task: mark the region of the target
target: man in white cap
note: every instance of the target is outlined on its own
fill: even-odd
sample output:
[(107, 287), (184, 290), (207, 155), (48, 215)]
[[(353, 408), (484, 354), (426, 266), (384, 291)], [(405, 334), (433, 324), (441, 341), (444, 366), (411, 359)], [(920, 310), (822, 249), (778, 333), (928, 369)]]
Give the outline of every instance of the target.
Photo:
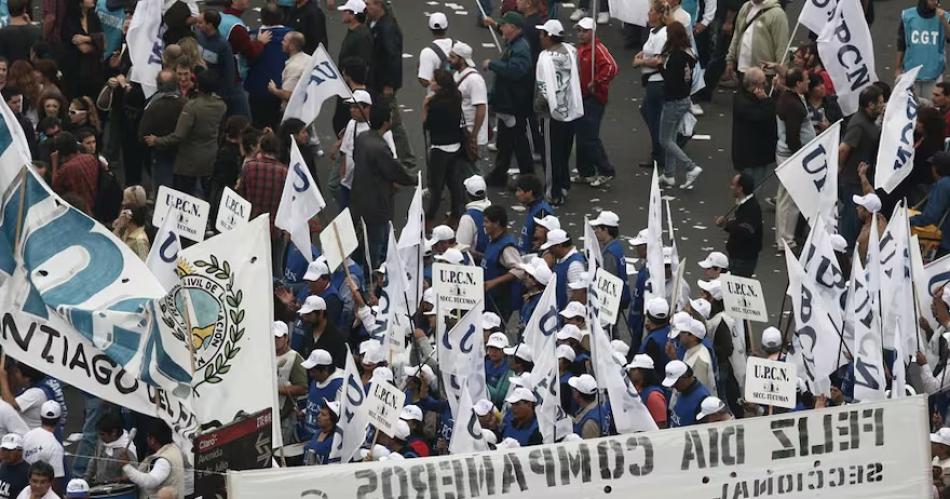
[(608, 89), (611, 82), (619, 72), (619, 68), (614, 58), (606, 47), (594, 34), (594, 19), (584, 16), (575, 26), (577, 37), (577, 52), (581, 94), (583, 99), (583, 116), (577, 121), (577, 149), (576, 164), (581, 177), (588, 179), (591, 187), (604, 187), (614, 178), (615, 170), (608, 158), (600, 137), (601, 123), (608, 100)]
[(733, 420), (734, 417), (725, 403), (717, 397), (713, 396), (708, 396), (702, 401), (700, 411), (696, 419), (705, 423), (709, 423)]
[(516, 294), (521, 290), (512, 284), (517, 282), (517, 270), (522, 260), (517, 248), (516, 238), (508, 232), (508, 215), (506, 209), (499, 205), (493, 205), (486, 208), (484, 212), (484, 223), (485, 231), (488, 241), (481, 263), (484, 273), (487, 307), (497, 314), (506, 323), (514, 309), (518, 304), (519, 298)]
[(527, 252), (535, 252), (541, 254), (544, 258), (549, 259), (553, 266), (553, 258), (539, 248), (546, 242), (547, 237), (547, 233), (553, 230), (561, 229), (560, 219), (553, 215), (546, 215), (541, 218), (535, 218), (533, 221), (534, 225), (533, 232), (531, 236), (531, 249)]
[(762, 349), (766, 356), (770, 360), (784, 360), (782, 352), (783, 342), (782, 332), (773, 326), (768, 326), (763, 332), (761, 338), (761, 343)]
[(432, 229), (432, 237), (425, 242), (432, 246), (433, 256), (437, 257), (444, 254), (448, 250), (453, 249), (457, 250), (462, 256), (462, 260), (457, 262), (455, 257), (451, 258), (449, 263), (471, 265), (474, 263), (474, 259), (469, 252), (469, 248), (458, 244), (456, 238), (456, 232), (450, 227), (446, 225), (438, 225)]
[(298, 352), (290, 348), (288, 329), (287, 324), (281, 321), (274, 321), (272, 325), (272, 332), (274, 336), (276, 355), (277, 377), (277, 388), (279, 396), (279, 407), (281, 422), (281, 427), (285, 442), (294, 442), (293, 432), (297, 422), (298, 401), (303, 402), (307, 393), (308, 380), (306, 370), (302, 365), (303, 360)]
[(500, 407), (509, 390), (509, 379), (514, 373), (511, 369), (505, 351), (509, 346), (507, 335), (501, 332), (496, 332), (491, 334), (486, 342), (485, 376), (491, 402)]
[[(872, 220), (876, 221), (878, 225), (878, 236), (882, 237), (887, 226), (887, 220), (881, 212), (882, 204), (880, 199), (874, 192), (861, 196), (854, 195), (852, 199), (857, 206), (856, 209), (858, 219), (861, 225), (855, 244), (856, 244), (862, 259), (866, 261), (868, 244), (869, 240)], [(911, 225), (915, 226), (923, 220), (919, 215), (910, 218)], [(853, 244), (849, 244), (853, 249)]]
[(526, 208), (526, 214), (519, 238), (519, 250), (524, 253), (540, 252), (539, 246), (536, 242), (536, 229), (537, 221), (545, 219), (549, 215), (554, 216), (554, 208), (544, 199), (544, 185), (538, 177), (532, 174), (522, 174), (515, 181), (515, 196), (518, 202)]
[(700, 413), (702, 401), (710, 395), (708, 389), (695, 378), (691, 369), (684, 362), (677, 360), (672, 360), (665, 366), (665, 376), (662, 383), (664, 387), (673, 389), (675, 392), (672, 399), (671, 409), (671, 422), (670, 427), (681, 427), (696, 424), (696, 416)]
[(379, 431), (378, 441), (394, 454), (398, 454), (407, 459), (423, 457), (416, 453), (413, 448), (409, 447), (408, 442), (411, 437), (411, 430), (409, 425), (404, 420), (399, 420), (396, 424), (394, 434), (391, 436)]
[(572, 391), (572, 398), (579, 410), (574, 416), (573, 431), (584, 439), (600, 438), (603, 434), (604, 415), (597, 399), (597, 383), (593, 376), (585, 373), (580, 376), (569, 378), (568, 383)]
[(480, 263), (488, 243), (488, 238), (484, 226), (484, 210), (492, 204), (487, 197), (487, 187), (483, 178), (479, 175), (472, 175), (464, 180), (463, 184), (468, 201), (464, 212), (460, 218), (455, 234), (457, 243), (470, 251), (476, 263)]
[(943, 427), (930, 435), (933, 474), (935, 478), (939, 476), (939, 480), (944, 488), (950, 487), (950, 428)]
[(54, 469), (54, 481), (53, 488), (57, 491), (63, 491), (65, 486), (64, 448), (55, 435), (56, 429), (60, 422), (62, 411), (59, 403), (55, 401), (45, 401), (41, 408), (41, 419), (42, 423), (40, 427), (32, 429), (23, 436), (23, 454), (24, 460), (31, 464), (40, 461), (48, 462)]
[[(716, 395), (716, 375), (711, 353), (703, 343), (706, 336), (706, 329), (703, 323), (695, 319), (688, 318), (682, 324), (678, 324), (677, 338), (683, 349), (682, 360), (692, 369), (697, 379), (709, 390), (712, 395)], [(670, 349), (667, 354), (674, 353), (670, 342)]]
[(556, 338), (558, 345), (562, 344), (570, 346), (575, 351), (575, 364), (580, 368), (586, 367), (585, 364), (590, 358), (590, 353), (583, 345), (584, 333), (576, 325), (570, 324), (563, 324), (556, 334)]
[[(350, 107), (350, 118), (340, 136), (338, 148), (340, 155), (340, 165), (338, 171), (340, 182), (340, 196), (339, 201), (342, 208), (348, 207), (350, 203), (350, 195), (353, 183), (353, 173), (356, 167), (354, 157), (355, 144), (357, 136), (369, 130), (368, 120), (373, 103), (373, 99), (367, 90), (354, 90), (352, 99), (346, 100)], [(381, 136), (389, 147), (391, 153), (396, 157), (396, 150), (391, 131), (387, 130)]]
[(420, 457), (427, 457), (432, 453), (429, 444), (421, 437), (423, 429), (424, 419), (424, 415), (422, 410), (419, 406), (410, 404), (403, 407), (399, 417), (400, 420), (406, 422), (410, 430), (410, 434), (406, 441), (406, 445), (416, 453)]
[(635, 260), (634, 265), (637, 271), (634, 285), (631, 289), (631, 303), (628, 314), (628, 322), (629, 330), (636, 333), (631, 335), (631, 351), (635, 353), (639, 352), (643, 337), (644, 325), (645, 288), (649, 280), (649, 270), (646, 264), (648, 235), (649, 230), (645, 228), (639, 231), (637, 235), (628, 242), (633, 248)]
[(589, 222), (599, 243), (603, 258), (603, 269), (616, 277), (620, 278), (623, 283), (619, 313), (623, 314), (630, 304), (631, 295), (626, 268), (626, 260), (623, 247), (619, 239), (619, 216), (611, 211), (603, 211), (594, 219)]
[(520, 376), (525, 373), (529, 373), (534, 368), (534, 355), (529, 345), (521, 343), (511, 347), (503, 349), (504, 353), (511, 357), (510, 365), (512, 371), (515, 375)]
[(28, 487), (29, 483), (28, 471), (30, 464), (23, 459), (23, 440), (21, 435), (17, 433), (6, 433), (0, 441), (0, 459), (2, 463), (0, 467), (0, 491), (5, 492), (7, 499), (17, 498), (22, 490)]
[(561, 385), (561, 405), (564, 410), (569, 413), (577, 412), (571, 397), (571, 391), (568, 382), (575, 374), (573, 371), (573, 367), (576, 357), (574, 350), (568, 344), (561, 344), (556, 347), (555, 353), (558, 363), (559, 384)]
[[(742, 391), (747, 353), (746, 336), (744, 322), (736, 319), (725, 312), (723, 305), (722, 280), (703, 281), (699, 280), (698, 284), (701, 290), (701, 297), (710, 304), (710, 308), (712, 315), (706, 322), (706, 329), (712, 341), (712, 348), (713, 360), (718, 367), (718, 373), (722, 392), (718, 394), (730, 407), (735, 413), (739, 413), (741, 406), (738, 401), (742, 396)], [(706, 343), (709, 348), (708, 338)]]
[(557, 19), (551, 19), (536, 27), (539, 31), (542, 51), (537, 60), (534, 109), (540, 119), (544, 144), (545, 177), (547, 184), (545, 195), (555, 207), (563, 204), (570, 188), (569, 161), (573, 146), (576, 120), (582, 117), (584, 112), (576, 50), (569, 44), (564, 43), (564, 28)]
[(339, 54), (337, 61), (341, 63), (351, 57), (362, 61), (368, 66), (372, 60), (373, 38), (370, 28), (366, 24), (366, 5), (363, 0), (347, 0), (345, 4), (336, 8), (341, 14), (341, 22), (348, 29), (341, 43)]
[(717, 251), (713, 251), (708, 254), (705, 259), (699, 262), (698, 264), (703, 270), (703, 278), (707, 280), (717, 280), (721, 274), (728, 272), (729, 264), (729, 259), (724, 253)]
[(432, 35), (432, 42), (420, 51), (417, 76), (418, 81), (423, 87), (428, 89), (436, 71), (440, 69), (450, 71), (449, 54), (453, 45), (453, 40), (447, 37), (448, 21), (447, 16), (441, 12), (434, 12), (429, 15), (428, 22), (428, 27)]
[(520, 264), (519, 267), (524, 273), (523, 281), (524, 291), (522, 298), (522, 306), (519, 315), (519, 329), (523, 331), (529, 319), (533, 313), (541, 297), (543, 291), (553, 275), (553, 273), (543, 258), (536, 257), (527, 263)]
[(668, 424), (668, 406), (667, 393), (660, 383), (661, 377), (657, 376), (652, 358), (645, 354), (636, 354), (630, 363), (625, 366), (628, 377), (633, 384), (642, 401), (649, 411), (652, 418), (660, 430), (666, 428)]
[(487, 86), (483, 76), (476, 70), (472, 47), (462, 41), (456, 41), (452, 47), (449, 56), (449, 61), (455, 72), (453, 76), (462, 97), (462, 109), (464, 123), (469, 132), (470, 140), (474, 140), (478, 151), (478, 158), (476, 162), (476, 172), (480, 175), (487, 175), (489, 171), (489, 166), (486, 161), (488, 157), (487, 152), (488, 137), (487, 114), (487, 105), (488, 99)]
[(521, 446), (538, 445), (543, 443), (539, 429), (538, 422), (535, 412), (536, 398), (532, 391), (523, 387), (518, 387), (513, 390), (505, 400), (510, 404), (510, 410), (503, 418), (501, 432), (502, 438), (514, 438)]
[(90, 499), (90, 487), (86, 480), (79, 478), (75, 478), (70, 480), (66, 486), (65, 493), (65, 499)]
[(556, 276), (556, 301), (559, 311), (566, 306), (568, 300), (567, 295), (568, 284), (580, 281), (586, 268), (586, 260), (582, 254), (577, 251), (569, 235), (562, 229), (548, 231), (546, 242), (542, 245), (540, 249), (549, 251), (555, 259), (553, 271)]
[(645, 305), (645, 325), (646, 335), (638, 353), (648, 355), (653, 361), (658, 378), (663, 375), (665, 366), (671, 360), (665, 351), (670, 329), (670, 308), (667, 300), (661, 297), (654, 297)]
[(303, 418), (297, 426), (298, 441), (305, 442), (311, 438), (314, 434), (319, 433), (318, 418), (319, 411), (325, 400), (336, 400), (344, 379), (342, 371), (336, 368), (329, 352), (321, 349), (314, 349), (301, 366), (306, 369), (311, 380), (308, 392), (306, 406), (303, 412)]
[(298, 325), (302, 330), (303, 334), (302, 344), (299, 350), (301, 354), (308, 357), (313, 350), (322, 349), (330, 353), (333, 359), (334, 364), (341, 368), (345, 367), (346, 351), (345, 337), (339, 332), (335, 323), (328, 312), (327, 302), (320, 296), (308, 296), (297, 312), (300, 318)]
[(475, 402), (473, 406), (473, 410), (478, 418), (482, 430), (487, 433), (492, 433), (497, 441), (500, 430), (500, 424), (499, 413), (495, 405), (490, 400), (482, 399)]

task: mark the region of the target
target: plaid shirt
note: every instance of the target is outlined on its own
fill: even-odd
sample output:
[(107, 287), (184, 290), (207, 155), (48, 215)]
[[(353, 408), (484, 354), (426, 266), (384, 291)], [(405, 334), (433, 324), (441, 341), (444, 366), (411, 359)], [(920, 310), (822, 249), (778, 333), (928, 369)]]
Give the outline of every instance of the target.
[[(100, 164), (95, 156), (88, 154), (75, 154), (69, 159), (56, 169), (53, 180), (53, 190), (61, 196), (71, 193), (77, 196), (86, 203), (85, 211), (90, 214), (95, 206), (98, 175)], [(76, 207), (82, 209), (84, 207)]]
[(264, 157), (248, 161), (244, 166), (239, 183), (238, 193), (252, 204), (251, 219), (263, 213), (270, 213), (271, 237), (276, 238), (280, 233), (274, 226), (274, 221), (282, 194), (287, 173), (287, 166), (272, 158)]

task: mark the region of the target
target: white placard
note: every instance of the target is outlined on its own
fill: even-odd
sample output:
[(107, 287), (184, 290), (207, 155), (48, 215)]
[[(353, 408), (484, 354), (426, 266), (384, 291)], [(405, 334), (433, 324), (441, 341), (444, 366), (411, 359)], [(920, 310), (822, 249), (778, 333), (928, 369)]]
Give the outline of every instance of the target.
[(178, 210), (179, 220), (177, 229), (179, 236), (197, 242), (203, 242), (210, 212), (210, 206), (208, 202), (185, 193), (170, 188), (166, 186), (161, 186), (158, 192), (152, 222), (153, 226), (160, 227), (168, 211), (172, 207)]
[(222, 194), (217, 214), (215, 227), (218, 232), (224, 232), (229, 231), (241, 224), (246, 223), (250, 220), (251, 207), (251, 203), (242, 197), (230, 188), (226, 186)]
[(746, 401), (758, 404), (789, 408), (794, 408), (796, 404), (797, 374), (796, 366), (790, 363), (754, 357), (749, 357), (746, 366), (745, 391), (744, 396)]
[(485, 293), (483, 271), (481, 267), (440, 263), (434, 263), (432, 267), (432, 285), (436, 298), (437, 323), (436, 338), (441, 338), (450, 327), (446, 327), (448, 318), (453, 323), (458, 320), (469, 310), (485, 300)]
[(336, 270), (350, 254), (358, 248), (358, 242), (352, 218), (349, 209), (346, 208), (326, 227), (320, 232), (320, 238), (323, 254), (326, 258), (329, 269), (332, 272)]
[(389, 436), (394, 436), (396, 424), (399, 420), (399, 416), (405, 402), (406, 394), (388, 381), (380, 379), (372, 382), (363, 408), (367, 413), (370, 424)]
[(600, 304), (599, 317), (601, 318), (601, 322), (613, 325), (617, 323), (618, 315), (623, 289), (623, 280), (613, 275), (602, 268), (598, 268), (595, 274), (595, 282), (597, 294)]
[(735, 319), (762, 322), (768, 322), (767, 310), (761, 285), (758, 280), (736, 276), (729, 274), (722, 274), (720, 278), (722, 289), (725, 312)]

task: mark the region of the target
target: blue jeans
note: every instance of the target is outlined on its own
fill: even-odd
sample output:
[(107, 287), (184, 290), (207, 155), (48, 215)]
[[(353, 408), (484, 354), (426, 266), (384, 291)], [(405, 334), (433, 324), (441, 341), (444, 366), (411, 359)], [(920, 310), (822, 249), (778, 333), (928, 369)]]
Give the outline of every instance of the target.
[(677, 137), (684, 117), (691, 105), (689, 97), (677, 100), (667, 101), (663, 105), (659, 129), (660, 143), (665, 152), (664, 176), (671, 177), (675, 176), (677, 164), (682, 164), (685, 172), (691, 170), (697, 166), (682, 149), (677, 142)]
[(640, 110), (642, 116), (650, 133), (652, 149), (651, 154), (651, 159), (657, 163), (661, 169), (665, 163), (665, 159), (662, 146), (660, 142), (659, 128), (664, 101), (663, 81), (646, 82), (645, 95)]
[(584, 97), (584, 114), (576, 123), (576, 135), (577, 151), (576, 160), (577, 168), (581, 176), (590, 177), (596, 173), (607, 176), (613, 176), (615, 172), (613, 167), (609, 162), (607, 155), (600, 137), (600, 129), (605, 106), (592, 96)]
[(89, 462), (89, 456), (93, 456), (98, 440), (98, 432), (97, 427), (99, 419), (105, 411), (102, 410), (102, 401), (98, 398), (83, 392), (84, 404), (84, 420), (82, 428), (82, 440), (80, 440), (73, 463), (72, 472), (73, 476), (81, 477), (85, 475)]

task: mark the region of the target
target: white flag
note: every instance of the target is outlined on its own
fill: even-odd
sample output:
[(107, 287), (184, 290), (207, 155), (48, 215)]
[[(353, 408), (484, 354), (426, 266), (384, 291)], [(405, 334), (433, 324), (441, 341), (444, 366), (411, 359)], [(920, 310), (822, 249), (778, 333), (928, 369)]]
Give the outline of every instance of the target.
[(128, 45), (129, 55), (132, 63), (130, 80), (140, 84), (146, 98), (150, 97), (157, 91), (157, 77), (162, 68), (162, 58), (163, 44), (160, 35), (160, 29), (162, 21), (162, 0), (144, 0), (137, 4), (130, 22), (126, 38)]
[(867, 274), (861, 265), (858, 250), (855, 249), (852, 266), (851, 287), (847, 317), (853, 331), (853, 342), (851, 350), (854, 355), (854, 399), (858, 401), (871, 401), (883, 399), (885, 387), (880, 325), (876, 304), (869, 292)]
[[(392, 363), (392, 359), (404, 351), (406, 335), (411, 331), (411, 320), (406, 310), (405, 283), (399, 276), (404, 273), (400, 259), (396, 251), (390, 251), (385, 262), (386, 276), (386, 281), (378, 300), (379, 310), (376, 316), (376, 329), (370, 333), (372, 338), (380, 342), (381, 348), (370, 351), (379, 357), (367, 359), (375, 363), (387, 362)], [(390, 225), (389, 243), (391, 248), (395, 247), (394, 232)]]
[(590, 320), (591, 330), (592, 360), (599, 389), (605, 389), (608, 395), (615, 428), (619, 434), (644, 431), (650, 431), (658, 429), (656, 424), (632, 383), (627, 375), (623, 365), (614, 358), (613, 351), (606, 333), (601, 326), (599, 320)]
[(540, 430), (544, 443), (554, 443), (556, 439), (555, 425), (563, 416), (563, 411), (560, 405), (560, 390), (557, 367), (556, 344), (556, 334), (558, 326), (558, 311), (556, 301), (557, 276), (552, 276), (524, 329), (523, 340), (530, 348), (535, 359), (534, 368), (531, 372), (531, 383), (537, 390), (542, 400), (536, 412)]
[[(827, 311), (831, 314), (832, 320), (840, 328), (842, 324), (846, 305), (847, 282), (841, 269), (831, 242), (831, 236), (822, 217), (817, 217), (812, 227), (799, 258), (801, 264), (806, 273), (816, 283), (819, 295), (827, 305)], [(846, 335), (847, 342), (850, 337)]]
[(800, 23), (816, 34), (820, 34), (825, 25), (831, 21), (834, 15), (837, 5), (837, 0), (805, 0), (799, 18)]
[(801, 212), (813, 226), (815, 217), (821, 216), (832, 231), (837, 227), (836, 205), (837, 195), (838, 150), (840, 139), (840, 121), (832, 125), (821, 134), (800, 149), (776, 169), (776, 174)]
[[(644, 304), (654, 297), (666, 297), (665, 269), (663, 259), (663, 246), (662, 239), (663, 223), (661, 194), (658, 181), (658, 173), (655, 166), (651, 183), (649, 203), (647, 245), (647, 260), (646, 264), (649, 272), (649, 278), (645, 287), (645, 297)], [(675, 305), (671, 304), (671, 314)]]
[(874, 181), (876, 189), (883, 189), (890, 194), (911, 172), (914, 166), (915, 142), (914, 134), (918, 106), (913, 93), (913, 84), (922, 66), (918, 66), (901, 75), (896, 84), (885, 109), (876, 164)]
[(931, 303), (934, 295), (940, 288), (950, 280), (950, 254), (930, 263), (925, 266), (920, 251), (919, 242), (915, 234), (912, 238), (911, 246), (914, 269), (914, 284), (917, 291), (917, 299), (919, 316), (925, 318), (929, 323), (932, 329), (936, 330), (940, 325), (931, 311)]
[(675, 232), (671, 211), (669, 205), (669, 201), (668, 199), (664, 201), (666, 212), (668, 234), (671, 242), (670, 248), (671, 268), (671, 275), (676, 280), (673, 284), (674, 292), (671, 296), (670, 304), (672, 310), (676, 310), (680, 297), (680, 284), (678, 273), (679, 262), (680, 263), (676, 241)]
[[(884, 348), (893, 349), (897, 341), (904, 341), (903, 352), (916, 352), (916, 342), (917, 326), (915, 321), (912, 274), (912, 265), (909, 246), (909, 228), (906, 210), (901, 201), (895, 209), (885, 231), (880, 240), (882, 328), (884, 332)], [(898, 329), (903, 333), (903, 338), (894, 335)]]
[(608, 0), (608, 11), (611, 17), (626, 23), (644, 27), (648, 27), (648, 14), (650, 7), (648, 0)]
[(329, 458), (344, 463), (349, 462), (366, 440), (367, 430), (369, 423), (369, 413), (362, 407), (366, 400), (366, 394), (356, 365), (348, 345), (347, 348), (346, 367), (344, 373), (343, 384), (339, 393), (340, 401), (340, 417), (333, 440), (332, 447)]
[(417, 174), (417, 185), (409, 207), (406, 224), (400, 234), (398, 245), (398, 252), (402, 260), (406, 278), (406, 290), (409, 300), (409, 313), (414, 315), (422, 296), (423, 290), (423, 276), (425, 245), (424, 231), (425, 225), (425, 215), (423, 203), (423, 191), (421, 174)]
[(290, 137), (291, 148), (290, 161), (278, 209), (275, 216), (274, 225), (290, 233), (291, 241), (308, 262), (312, 261), (311, 247), (312, 243), (309, 225), (309, 220), (320, 212), (327, 205), (305, 162), (295, 141)]
[(334, 95), (344, 98), (351, 97), (351, 92), (337, 68), (321, 43), (310, 57), (308, 64), (293, 91), (285, 109), (282, 121), (292, 118), (298, 118), (306, 124), (313, 122), (318, 115), (323, 102)]
[[(904, 352), (902, 341), (895, 343), (894, 354), (895, 356), (892, 370), (893, 376), (890, 398), (902, 398), (906, 396), (906, 364), (908, 357)], [(902, 333), (898, 325), (898, 329), (895, 334), (899, 338)]]
[(468, 383), (463, 381), (458, 404), (458, 411), (454, 417), (454, 425), (449, 445), (449, 453), (454, 455), (489, 450), (488, 444), (484, 437), (483, 432), (473, 406), (472, 398), (467, 388)]
[(172, 289), (180, 280), (176, 272), (179, 254), (181, 247), (180, 241), (177, 231), (178, 220), (179, 216), (176, 208), (172, 207), (166, 215), (163, 222), (156, 235), (155, 240), (150, 250), (146, 260), (147, 267), (155, 276), (166, 292)]
[[(589, 264), (588, 272), (597, 268), (593, 265), (599, 266), (603, 266), (603, 258), (601, 249), (592, 226), (590, 225), (588, 217), (585, 216), (584, 221), (584, 248)], [(593, 273), (590, 273), (589, 279), (593, 279)]]
[(484, 311), (484, 302), (480, 302), (471, 309), (448, 331), (444, 334), (438, 343), (438, 356), (443, 383), (448, 401), (453, 415), (458, 415), (459, 401), (463, 387), (467, 386), (471, 397), (475, 399), (487, 398), (487, 386), (485, 376), (485, 355), (483, 333), (481, 318)]
[(846, 117), (858, 111), (858, 96), (863, 89), (877, 80), (874, 60), (873, 43), (860, 0), (839, 0), (832, 19), (824, 25), (818, 38), (818, 49), (820, 57), (834, 85), (841, 110)]

